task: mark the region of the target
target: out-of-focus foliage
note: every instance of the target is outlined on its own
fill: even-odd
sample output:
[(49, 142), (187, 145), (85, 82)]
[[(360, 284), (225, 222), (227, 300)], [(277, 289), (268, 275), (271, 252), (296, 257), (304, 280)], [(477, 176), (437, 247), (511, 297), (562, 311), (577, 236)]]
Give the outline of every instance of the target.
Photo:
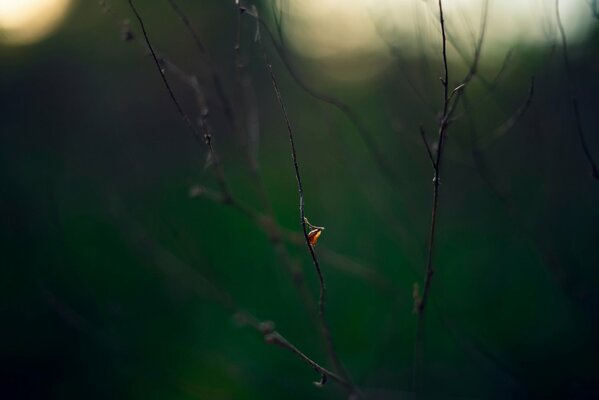
[[(206, 286), (204, 278), (228, 292), (239, 305), (261, 319), (274, 321), (278, 330), (313, 359), (330, 368), (313, 315), (307, 309), (266, 233), (238, 210), (188, 193), (195, 184), (218, 190), (211, 168), (206, 166), (207, 149), (188, 135), (144, 47), (121, 39), (124, 17), (138, 34), (139, 28), (125, 2), (113, 1), (110, 14), (93, 2), (76, 2), (59, 31), (44, 41), (27, 47), (0, 47), (0, 246), (2, 257), (0, 292), (0, 392), (4, 398), (167, 398), (172, 399), (343, 398), (343, 392), (332, 382), (320, 389), (311, 384), (320, 376), (287, 350), (266, 344), (259, 332), (239, 326)], [(599, 317), (598, 271), (599, 181), (593, 179), (577, 133), (569, 93), (575, 93), (589, 150), (599, 160), (599, 139), (595, 112), (599, 106), (599, 19), (587, 37), (569, 48), (571, 80), (566, 75), (558, 36), (546, 46), (514, 45), (507, 65), (495, 83), (502, 61), (487, 62), (483, 46), (478, 77), (465, 89), (466, 97), (449, 129), (442, 177), (434, 278), (426, 321), (421, 398), (592, 398), (599, 395), (597, 372)], [(345, 101), (361, 118), (392, 171), (390, 180), (383, 175), (354, 125), (336, 109), (309, 96), (289, 74), (265, 33), (261, 32), (295, 130), (309, 221), (327, 227), (317, 244), (328, 291), (327, 316), (339, 355), (357, 385), (374, 398), (403, 398), (411, 390), (416, 317), (413, 313), (412, 285), (423, 280), (430, 215), (432, 169), (419, 135), (420, 124), (434, 142), (442, 98), (440, 53), (396, 58), (372, 80), (325, 80), (311, 61), (288, 52), (292, 65), (310, 86)], [(263, 182), (280, 226), (299, 233), (298, 198), (285, 126), (255, 36), (255, 20), (244, 15), (241, 45), (246, 81), (254, 89), (249, 101), (258, 113), (248, 126)], [(252, 208), (265, 211), (245, 153), (248, 139), (232, 128), (219, 102), (205, 61), (166, 0), (137, 3), (155, 47), (183, 70), (197, 75), (209, 102), (213, 140), (234, 195)], [(224, 81), (224, 90), (234, 104), (242, 102), (235, 65), (237, 14), (233, 1), (181, 2)], [(284, 243), (294, 264), (301, 267), (313, 299), (318, 299), (318, 280), (305, 247)], [(461, 44), (467, 62), (452, 56), (450, 82), (457, 84), (468, 71), (473, 45)], [(193, 91), (169, 75), (186, 111), (194, 118), (198, 115)], [(531, 74), (537, 83), (529, 109), (509, 130), (495, 134), (526, 101)], [(371, 272), (366, 277), (340, 268), (325, 252), (336, 251)], [(275, 29), (270, 2), (257, 5), (270, 28)], [(426, 27), (440, 43), (433, 12)]]

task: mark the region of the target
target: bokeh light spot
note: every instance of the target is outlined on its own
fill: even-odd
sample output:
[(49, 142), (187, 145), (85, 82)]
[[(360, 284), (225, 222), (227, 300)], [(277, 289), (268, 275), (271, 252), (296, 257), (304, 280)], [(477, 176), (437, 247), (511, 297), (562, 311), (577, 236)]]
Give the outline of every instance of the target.
[(0, 0), (0, 42), (12, 45), (22, 45), (36, 42), (44, 38), (57, 28), (65, 16), (72, 0)]

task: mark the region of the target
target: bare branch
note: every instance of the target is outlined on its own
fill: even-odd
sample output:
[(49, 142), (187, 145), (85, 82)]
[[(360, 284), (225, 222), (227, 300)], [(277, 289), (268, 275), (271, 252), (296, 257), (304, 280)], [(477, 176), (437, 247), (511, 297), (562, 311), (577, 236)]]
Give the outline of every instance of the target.
[(431, 150), (431, 148), (426, 137), (426, 135), (423, 127), (421, 125), (420, 130), (420, 135), (424, 145), (426, 149), (433, 168), (434, 170), (436, 167), (435, 160)]
[[(305, 246), (305, 240), (303, 235), (295, 231), (280, 227), (271, 215), (263, 214), (234, 198), (230, 202), (226, 202), (222, 194), (201, 186), (193, 186), (190, 190), (190, 197), (195, 198), (204, 198), (214, 202), (228, 206), (236, 210), (251, 220), (257, 226), (263, 230), (271, 240), (277, 240), (281, 238), (295, 246), (301, 247)], [(392, 293), (395, 289), (394, 285), (385, 277), (378, 273), (374, 268), (366, 266), (361, 262), (355, 261), (349, 257), (319, 244), (319, 253), (326, 262), (338, 270), (347, 273), (365, 280), (380, 289), (388, 293)]]
[(302, 89), (311, 96), (336, 108), (353, 124), (365, 145), (367, 149), (370, 153), (382, 175), (391, 183), (397, 184), (397, 177), (395, 172), (378, 147), (373, 136), (362, 121), (356, 112), (347, 104), (336, 98), (316, 90), (309, 86), (300, 76), (291, 63), (284, 47), (277, 42), (267, 24), (256, 14), (250, 13), (245, 13), (257, 19), (261, 27), (268, 35), (277, 53), (291, 76)]
[(224, 86), (216, 68), (215, 68), (213, 63), (206, 48), (203, 44), (188, 18), (186, 15), (174, 0), (167, 0), (170, 5), (192, 37), (196, 47), (201, 55), (203, 56), (210, 70), (212, 80), (226, 117), (235, 123), (235, 115), (231, 106), (231, 104), (226, 95), (224, 90)]
[[(326, 287), (320, 264), (316, 255), (314, 248), (310, 242), (308, 235), (305, 213), (304, 194), (293, 130), (274, 72), (267, 53), (259, 34), (257, 34), (258, 41), (262, 49), (265, 65), (269, 74), (274, 91), (282, 112), (288, 132), (288, 136), (291, 149), (293, 166), (297, 183), (299, 198), (299, 205), (300, 223), (304, 236), (306, 245), (311, 257), (318, 276), (320, 286), (319, 305), (319, 315), (324, 336), (326, 340), (327, 350), (335, 366), (335, 369), (347, 380), (347, 375), (340, 361), (335, 349), (325, 313), (326, 309)], [(260, 20), (254, 7), (251, 15)], [(240, 12), (248, 11), (244, 8), (240, 7)]]
[(433, 195), (431, 217), (431, 225), (428, 244), (427, 260), (425, 276), (423, 288), (422, 300), (419, 304), (419, 320), (421, 320), (426, 304), (430, 287), (430, 283), (434, 272), (432, 263), (433, 255), (439, 192), (441, 165), (447, 129), (451, 120), (453, 114), (460, 99), (460, 95), (465, 87), (477, 73), (483, 42), (486, 30), (486, 22), (488, 18), (488, 0), (485, 3), (482, 14), (481, 30), (478, 41), (475, 48), (475, 55), (469, 70), (467, 74), (460, 84), (449, 95), (448, 83), (449, 75), (447, 62), (446, 45), (445, 20), (444, 22), (442, 1), (438, 0), (441, 30), (443, 44), (442, 49), (443, 57), (444, 77), (440, 79), (444, 88), (444, 93), (443, 112), (439, 128), (439, 136), (437, 150), (434, 165), (433, 190)]
[(192, 267), (186, 264), (175, 255), (161, 246), (154, 240), (148, 236), (140, 225), (129, 218), (119, 207), (115, 210), (118, 214), (120, 224), (126, 221), (125, 228), (135, 247), (139, 248), (141, 253), (153, 263), (164, 273), (177, 281), (184, 287), (219, 304), (233, 316), (234, 320), (238, 325), (250, 327), (262, 335), (266, 343), (279, 346), (292, 352), (322, 376), (330, 378), (347, 390), (353, 390), (354, 386), (344, 378), (320, 365), (300, 350), (275, 329), (275, 324), (267, 320), (260, 320), (247, 311), (239, 307), (231, 295)]
[(489, 137), (484, 140), (487, 142), (489, 142), (503, 135), (507, 132), (514, 127), (514, 126), (524, 115), (530, 106), (533, 98), (535, 79), (533, 75), (530, 80), (530, 84), (528, 94), (526, 99), (520, 107), (516, 111), (512, 116), (507, 119), (505, 123), (504, 123), (493, 132)]
[(493, 92), (496, 88), (499, 81), (507, 69), (507, 67), (509, 64), (511, 60), (514, 50), (513, 46), (507, 52), (500, 68), (491, 82), (491, 85), (489, 89), (489, 92)]
[(314, 368), (318, 372), (321, 374), (321, 381), (313, 383), (319, 387), (324, 385), (327, 381), (327, 377), (332, 379), (344, 387), (348, 390), (352, 391), (354, 390), (353, 385), (340, 376), (329, 370), (321, 366), (307, 356), (276, 331), (264, 335), (265, 343), (273, 344), (286, 349), (294, 353), (298, 356), (305, 362)]
[(433, 165), (434, 171), (430, 229), (429, 234), (426, 266), (422, 294), (415, 303), (417, 311), (417, 318), (416, 337), (414, 349), (414, 359), (412, 387), (415, 396), (417, 388), (417, 382), (419, 362), (421, 358), (424, 323), (424, 314), (429, 296), (430, 288), (434, 273), (433, 260), (438, 208), (441, 171), (441, 166), (447, 129), (465, 87), (477, 73), (488, 17), (488, 0), (484, 4), (481, 20), (481, 26), (479, 38), (475, 48), (473, 61), (467, 74), (460, 85), (459, 85), (449, 94), (449, 75), (447, 59), (447, 39), (443, 9), (442, 0), (438, 0), (439, 18), (442, 40), (442, 52), (444, 75), (441, 80), (444, 89), (443, 94), (443, 112), (439, 126), (438, 143)]
[(212, 138), (208, 126), (205, 122), (208, 114), (207, 107), (204, 111), (202, 118), (204, 122), (200, 124), (203, 129), (203, 136), (198, 130), (195, 125), (191, 122), (174, 93), (163, 70), (161, 60), (154, 49), (151, 43), (143, 21), (138, 11), (134, 5), (133, 0), (128, 0), (131, 9), (135, 15), (139, 23), (146, 44), (151, 54), (164, 85), (167, 90), (172, 101), (181, 117), (190, 130), (194, 138), (200, 141), (202, 137), (209, 150), (209, 157), (214, 167), (214, 170), (224, 195), (231, 199), (231, 192), (225, 178), (223, 169), (212, 145)]

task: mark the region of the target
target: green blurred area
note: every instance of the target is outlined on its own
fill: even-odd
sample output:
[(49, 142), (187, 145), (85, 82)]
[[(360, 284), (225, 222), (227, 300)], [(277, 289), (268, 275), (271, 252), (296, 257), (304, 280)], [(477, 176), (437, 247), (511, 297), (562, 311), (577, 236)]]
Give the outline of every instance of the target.
[[(2, 275), (0, 282), (0, 379), (2, 398), (254, 399), (345, 398), (333, 381), (320, 390), (311, 384), (320, 376), (289, 351), (265, 343), (260, 333), (239, 325), (203, 284), (205, 278), (230, 294), (241, 307), (263, 320), (273, 320), (279, 332), (315, 360), (330, 368), (313, 314), (307, 309), (265, 232), (236, 209), (188, 194), (193, 184), (219, 189), (206, 162), (207, 149), (191, 138), (173, 106), (151, 60), (142, 47), (119, 39), (120, 21), (128, 17), (135, 32), (140, 30), (125, 2), (115, 2), (109, 15), (93, 2), (77, 2), (60, 30), (47, 40), (27, 47), (0, 47), (0, 188)], [(542, 48), (515, 47), (510, 63), (493, 92), (478, 78), (466, 90), (470, 111), (461, 108), (449, 130), (442, 182), (431, 301), (427, 308), (421, 398), (553, 398), (586, 399), (599, 397), (598, 341), (599, 181), (593, 180), (577, 134), (567, 87), (574, 87), (590, 152), (598, 159), (599, 31), (597, 27), (583, 44), (570, 48), (572, 83), (567, 82), (559, 45)], [(334, 84), (306, 74), (307, 82), (347, 102), (364, 121), (393, 172), (393, 182), (383, 176), (354, 126), (338, 110), (313, 98), (297, 85), (263, 34), (295, 130), (309, 221), (327, 228), (317, 245), (328, 289), (327, 315), (339, 356), (356, 383), (373, 398), (407, 398), (411, 389), (416, 324), (412, 295), (413, 283), (422, 281), (430, 219), (432, 170), (419, 136), (420, 124), (433, 139), (442, 97), (439, 59), (431, 59), (431, 75), (426, 77), (419, 58), (406, 58), (403, 67), (424, 91), (427, 105), (418, 100), (397, 65), (372, 82)], [(265, 211), (244, 154), (244, 140), (232, 130), (218, 101), (203, 60), (167, 2), (137, 2), (155, 46), (185, 71), (197, 73), (208, 97), (214, 142), (235, 196), (251, 207)], [(300, 233), (297, 191), (285, 126), (254, 33), (254, 21), (244, 20), (242, 50), (256, 95), (260, 129), (259, 166), (277, 221), (285, 228)], [(233, 4), (217, 1), (197, 3), (181, 1), (210, 53), (232, 99), (237, 98), (234, 48), (237, 17)], [(535, 75), (535, 92), (529, 109), (513, 127), (481, 149), (473, 148), (471, 135), (487, 136), (509, 119), (526, 100), (530, 76)], [(315, 302), (318, 295), (318, 279), (305, 247), (285, 243), (293, 261), (301, 267)], [(322, 255), (327, 251), (342, 254), (372, 272), (367, 277), (340, 267)], [(173, 78), (174, 87), (191, 116), (196, 114), (193, 92)], [(484, 53), (479, 73), (489, 82), (501, 67), (485, 61)], [(456, 82), (466, 74), (468, 66), (457, 62), (449, 67)], [(290, 56), (296, 68), (309, 70), (306, 61)], [(270, 4), (261, 4), (260, 11), (268, 15)]]

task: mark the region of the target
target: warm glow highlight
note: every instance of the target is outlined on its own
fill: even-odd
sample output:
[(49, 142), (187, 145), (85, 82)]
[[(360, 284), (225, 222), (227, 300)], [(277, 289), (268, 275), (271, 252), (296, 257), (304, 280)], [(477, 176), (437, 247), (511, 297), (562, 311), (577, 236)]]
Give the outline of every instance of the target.
[(0, 0), (0, 42), (11, 44), (26, 44), (38, 41), (45, 37), (54, 30), (63, 19), (72, 0)]
[[(284, 0), (279, 2), (283, 17), (283, 24), (288, 41), (296, 52), (322, 66), (332, 66), (331, 76), (338, 78), (348, 71), (352, 80), (373, 75), (386, 65), (385, 57), (390, 55), (390, 45), (406, 57), (419, 53), (438, 54), (440, 43), (438, 20), (438, 6), (436, 0)], [(555, 1), (541, 0), (490, 0), (484, 48), (484, 58), (501, 57), (507, 49), (519, 44), (542, 45), (558, 41), (555, 13)], [(444, 2), (446, 29), (452, 40), (463, 52), (471, 53), (475, 39), (479, 35), (484, 0), (450, 0)], [(570, 43), (583, 39), (594, 21), (586, 1), (561, 1), (560, 6), (561, 18)], [(448, 53), (449, 58), (458, 57), (453, 46)]]

